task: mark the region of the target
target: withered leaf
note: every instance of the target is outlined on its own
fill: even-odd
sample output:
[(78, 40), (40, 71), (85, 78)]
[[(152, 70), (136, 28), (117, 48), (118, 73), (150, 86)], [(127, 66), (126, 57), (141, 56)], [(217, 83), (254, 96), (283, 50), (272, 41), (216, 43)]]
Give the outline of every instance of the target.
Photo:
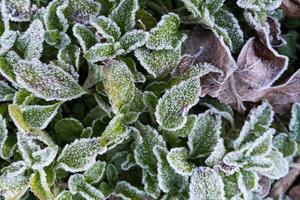
[(284, 0), (281, 6), (281, 7), (284, 11), (287, 17), (295, 19), (299, 19), (300, 17), (300, 1), (298, 0)]

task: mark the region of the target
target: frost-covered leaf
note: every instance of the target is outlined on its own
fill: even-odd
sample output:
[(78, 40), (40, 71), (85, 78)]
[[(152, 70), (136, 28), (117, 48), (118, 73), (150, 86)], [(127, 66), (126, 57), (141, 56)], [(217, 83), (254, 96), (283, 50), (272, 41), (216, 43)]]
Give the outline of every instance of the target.
[(142, 143), (138, 144), (135, 149), (134, 152), (135, 159), (138, 165), (139, 165), (144, 169), (148, 170), (150, 173), (154, 174), (156, 170), (157, 166), (157, 160), (153, 152), (153, 149), (155, 145), (165, 147), (166, 145), (161, 135), (153, 128), (148, 125), (149, 126), (142, 126), (140, 130), (140, 133), (143, 139)]
[(41, 130), (46, 128), (47, 126), (55, 116), (61, 104), (62, 103), (54, 103), (56, 104), (48, 105), (30, 105), (21, 107), (21, 111), (24, 119), (31, 127), (42, 129)]
[(283, 155), (283, 157), (291, 158), (294, 157), (297, 152), (298, 148), (297, 142), (289, 139), (289, 135), (288, 135), (285, 133), (281, 133), (277, 135), (276, 135), (273, 140), (273, 144)]
[(249, 138), (251, 138), (252, 134), (259, 136), (266, 131), (270, 126), (273, 120), (274, 112), (271, 105), (266, 101), (264, 101), (261, 105), (256, 108), (252, 109), (249, 114), (248, 119), (244, 124), (244, 125), (239, 136), (234, 142), (234, 148), (237, 149), (241, 147), (245, 143), (249, 142)]
[(299, 142), (300, 140), (300, 105), (299, 103), (295, 103), (292, 108), (291, 113), (291, 119), (289, 125), (289, 131), (290, 129), (289, 137), (294, 140)]
[(79, 47), (75, 45), (69, 45), (64, 48), (59, 50), (59, 51), (57, 55), (58, 60), (70, 64), (75, 67), (76, 70), (79, 70), (79, 66), (80, 56), (81, 51)]
[(137, 188), (133, 186), (129, 183), (125, 181), (122, 181), (118, 182), (113, 193), (114, 195), (115, 196), (123, 198), (121, 199), (130, 200), (142, 200), (147, 199), (148, 196), (146, 195), (144, 191), (142, 191)]
[(127, 127), (125, 123), (124, 116), (123, 114), (118, 114), (113, 118), (105, 129), (101, 136), (100, 143), (101, 146), (103, 147), (107, 147), (111, 149), (113, 148), (124, 141), (124, 139), (128, 138), (130, 133), (131, 133), (132, 129)]
[(3, 55), (4, 54), (12, 48), (17, 38), (17, 33), (14, 31), (5, 31), (1, 37), (0, 38), (0, 55)]
[(183, 138), (187, 137), (191, 134), (197, 120), (197, 116), (195, 115), (188, 115), (187, 117), (187, 121), (183, 128), (179, 129), (175, 131), (165, 131), (164, 133), (170, 134), (171, 135), (175, 137), (183, 137)]
[(43, 17), (45, 26), (47, 30), (54, 30), (61, 31), (65, 32), (68, 28), (68, 24), (67, 20), (63, 14), (62, 15), (62, 11), (67, 5), (66, 1), (62, 0), (52, 0), (48, 5), (46, 9), (46, 11)]
[(55, 200), (72, 200), (73, 199), (72, 196), (73, 196), (71, 192), (66, 190), (65, 190), (61, 192), (55, 197)]
[(246, 9), (250, 9), (254, 11), (272, 11), (276, 9), (281, 5), (282, 1), (283, 0), (262, 0), (258, 1), (252, 0), (238, 0), (236, 4), (242, 8)]
[(154, 50), (171, 49), (176, 49), (181, 47), (182, 42), (186, 39), (186, 35), (182, 33), (178, 30), (180, 24), (180, 20), (178, 16), (177, 15), (173, 13), (169, 13), (169, 14), (162, 16), (161, 20), (157, 25), (156, 27), (150, 30), (150, 37), (146, 44), (147, 48)]
[(177, 147), (179, 148), (174, 148), (169, 151), (167, 155), (167, 159), (170, 165), (175, 171), (175, 172), (184, 176), (188, 176), (192, 175), (193, 168), (196, 167), (186, 159), (188, 159), (188, 151), (183, 147)]
[(205, 167), (200, 167), (193, 170), (193, 172), (189, 188), (189, 192), (190, 200), (225, 200), (224, 184), (221, 176), (213, 169)]
[(189, 109), (197, 103), (199, 99), (198, 98), (201, 92), (200, 81), (199, 79), (191, 79), (186, 81), (183, 81), (179, 84), (174, 86), (169, 90), (159, 99), (155, 114), (158, 124), (164, 129), (168, 130), (173, 131), (177, 130), (181, 128), (186, 124), (187, 120), (187, 116)]
[(218, 142), (215, 146), (213, 150), (206, 160), (205, 159), (205, 164), (208, 166), (212, 167), (220, 163), (221, 163), (222, 159), (224, 156), (226, 152), (226, 148), (225, 147), (223, 138), (220, 138), (218, 141)]
[(144, 189), (146, 193), (147, 194), (155, 199), (157, 199), (160, 193), (160, 191), (157, 178), (155, 175), (150, 174), (147, 170), (143, 170), (143, 173), (142, 182), (144, 185)]
[(238, 186), (243, 195), (244, 198), (246, 199), (250, 199), (251, 197), (250, 192), (258, 188), (258, 183), (259, 179), (258, 175), (254, 172), (242, 170), (241, 171), (239, 174), (238, 181)]
[(147, 70), (147, 72), (155, 77), (162, 75), (171, 71), (176, 67), (179, 61), (180, 57), (180, 49), (174, 50), (160, 50), (156, 51), (156, 50), (152, 51), (145, 48), (140, 48), (135, 51), (135, 56), (139, 61), (142, 66)]
[(32, 128), (26, 123), (24, 118), (22, 114), (20, 106), (16, 104), (10, 104), (8, 107), (8, 111), (10, 116), (18, 130), (22, 132), (32, 132)]
[(85, 53), (84, 56), (88, 61), (93, 63), (101, 61), (113, 59), (116, 55), (117, 51), (116, 46), (112, 43), (97, 43), (97, 44), (88, 49)]
[(34, 94), (38, 97), (49, 101), (52, 100), (59, 100), (64, 101), (73, 99), (82, 96), (84, 93), (80, 86), (74, 78), (59, 67), (52, 64), (47, 65), (35, 59), (30, 61), (21, 60), (14, 67), (14, 71), (16, 75), (17, 82), (23, 87)]
[(114, 165), (112, 164), (108, 164), (106, 168), (106, 177), (107, 179), (109, 184), (114, 185), (118, 182), (118, 175), (119, 177), (118, 171)]
[(153, 150), (157, 160), (157, 169), (158, 173), (157, 176), (160, 188), (163, 192), (168, 193), (169, 191), (184, 188), (187, 186), (187, 177), (185, 177), (181, 175), (176, 173), (172, 167), (169, 164), (166, 157), (168, 152), (166, 148), (167, 147), (156, 146), (155, 145)]
[(84, 176), (81, 174), (75, 174), (69, 177), (68, 184), (69, 189), (72, 194), (76, 194), (78, 193), (83, 197), (88, 200), (96, 199), (99, 200), (104, 200), (105, 198), (102, 192), (86, 182)]
[(86, 182), (92, 184), (98, 183), (100, 181), (104, 174), (106, 165), (106, 162), (101, 161), (97, 161), (95, 164), (85, 171), (83, 175), (84, 175), (85, 179)]
[(289, 170), (289, 164), (286, 158), (284, 158), (282, 153), (276, 150), (272, 150), (269, 155), (266, 156), (266, 158), (270, 159), (273, 167), (271, 169), (261, 172), (260, 173), (265, 176), (266, 176), (271, 179), (277, 179), (281, 178), (287, 174)]
[(227, 175), (226, 173), (220, 173), (220, 174), (222, 177), (224, 185), (225, 197), (226, 199), (230, 199), (235, 200), (233, 199), (239, 200), (240, 192), (238, 185), (238, 181), (239, 175), (238, 173), (235, 173), (231, 175)]
[(56, 146), (52, 147), (47, 147), (41, 150), (36, 151), (32, 153), (32, 157), (33, 161), (31, 168), (32, 166), (32, 169), (39, 170), (44, 168), (45, 167), (49, 166), (54, 160), (56, 156), (58, 151), (58, 147)]
[[(205, 63), (209, 63), (219, 70), (221, 72), (217, 72), (214, 70), (201, 78), (201, 82), (202, 90), (201, 97), (207, 94), (213, 97), (220, 95), (223, 91), (223, 86), (232, 74), (236, 67), (236, 63), (231, 53), (229, 48), (219, 36), (214, 32), (210, 30), (204, 28), (198, 25), (195, 25), (193, 31), (187, 43), (185, 54), (192, 56), (192, 63), (189, 65), (193, 65)], [(227, 95), (223, 98), (229, 98)]]
[(72, 143), (65, 146), (57, 160), (57, 163), (58, 161), (60, 167), (61, 167), (67, 171), (74, 172), (84, 171), (91, 167), (96, 161), (96, 157), (97, 155), (105, 152), (106, 150), (105, 148), (101, 148), (99, 144), (100, 139), (98, 138), (91, 138), (87, 139), (83, 138), (85, 139), (76, 140)]
[(68, 2), (67, 6), (64, 10), (63, 12), (67, 18), (70, 23), (74, 23), (89, 24), (89, 20), (91, 16), (94, 16), (99, 14), (101, 8), (101, 4), (95, 1), (91, 0), (68, 0)]
[(2, 176), (12, 177), (17, 176), (24, 175), (25, 172), (28, 168), (27, 164), (25, 163), (27, 162), (21, 161), (16, 161), (18, 162), (14, 162), (7, 166), (2, 168), (1, 170)]
[(57, 31), (58, 30), (46, 30), (44, 36), (45, 42), (50, 45), (56, 47), (54, 48), (60, 49), (64, 48), (71, 43), (71, 39), (70, 38), (66, 33)]
[(54, 200), (54, 197), (47, 182), (46, 177), (47, 176), (44, 170), (38, 170), (40, 171), (36, 171), (31, 175), (30, 180), (30, 188), (34, 195), (40, 199)]
[(0, 157), (3, 159), (8, 159), (11, 155), (12, 157), (12, 153), (10, 149), (7, 155), (7, 152), (6, 154), (5, 148), (7, 141), (8, 136), (8, 132), (7, 128), (6, 121), (2, 116), (1, 114), (0, 117)]
[(11, 176), (1, 175), (0, 178), (0, 195), (6, 199), (20, 199), (25, 193), (28, 190), (29, 186), (29, 178), (24, 176)]
[(90, 48), (96, 44), (97, 42), (96, 38), (93, 32), (85, 26), (80, 24), (75, 24), (72, 29), (73, 31), (73, 35), (75, 36), (83, 51), (84, 52), (85, 52)]
[(18, 38), (18, 46), (24, 53), (25, 60), (26, 59), (32, 59), (34, 58), (39, 59), (41, 56), (43, 49), (44, 36), (45, 32), (43, 25), (43, 23), (39, 20), (34, 20), (30, 25), (28, 29)]
[(195, 158), (209, 155), (214, 149), (217, 144), (220, 137), (221, 131), (221, 119), (219, 115), (215, 117), (209, 113), (205, 113), (203, 114), (199, 114), (199, 115), (196, 122), (194, 127), (191, 133), (188, 137), (188, 144), (190, 152), (190, 157), (194, 157)]
[(14, 86), (17, 86), (16, 80), (14, 72), (13, 67), (18, 61), (21, 58), (13, 51), (8, 51), (5, 56), (0, 56), (0, 71), (1, 75), (11, 82)]
[(109, 17), (111, 19), (119, 26), (122, 32), (126, 32), (133, 28), (135, 24), (136, 13), (139, 8), (139, 4), (138, 0), (121, 0), (117, 6), (113, 9)]
[(127, 32), (121, 37), (119, 41), (120, 43), (120, 47), (125, 50), (125, 53), (128, 53), (144, 45), (148, 39), (149, 37), (149, 33), (142, 30), (133, 30), (128, 32)]
[(0, 102), (5, 101), (10, 101), (12, 100), (14, 95), (16, 91), (4, 81), (0, 80)]
[(12, 21), (16, 22), (20, 22), (29, 21), (31, 17), (31, 1), (29, 0), (21, 0), (23, 1), (17, 0), (3, 0), (1, 4), (2, 7), (1, 8), (2, 15), (4, 19), (6, 18)]
[(256, 139), (251, 146), (247, 151), (245, 155), (249, 157), (252, 156), (262, 156), (266, 155), (271, 151), (272, 147), (272, 142), (273, 136), (275, 132), (275, 129), (270, 129), (267, 131), (261, 136)]
[(132, 101), (135, 95), (135, 88), (133, 76), (127, 65), (123, 62), (122, 61), (112, 60), (109, 65), (105, 66), (104, 65), (103, 74), (103, 81), (104, 87), (109, 99), (113, 109), (113, 112), (116, 113), (124, 106)]
[(201, 105), (203, 105), (207, 107), (214, 112), (219, 114), (224, 118), (229, 121), (232, 126), (234, 126), (234, 113), (231, 107), (227, 105), (220, 103), (218, 100), (214, 99), (204, 99), (201, 101)]
[(101, 16), (97, 17), (91, 17), (90, 19), (90, 23), (95, 29), (96, 27), (97, 32), (101, 34), (102, 37), (108, 39), (108, 41), (113, 42), (117, 41), (121, 35), (121, 31), (117, 24), (111, 19), (104, 16)]
[(238, 21), (234, 15), (226, 10), (220, 9), (219, 11), (214, 14), (215, 22), (217, 26), (216, 30), (219, 34), (224, 40), (231, 49), (234, 52), (238, 52), (242, 47), (244, 43), (244, 36), (243, 32), (240, 27)]

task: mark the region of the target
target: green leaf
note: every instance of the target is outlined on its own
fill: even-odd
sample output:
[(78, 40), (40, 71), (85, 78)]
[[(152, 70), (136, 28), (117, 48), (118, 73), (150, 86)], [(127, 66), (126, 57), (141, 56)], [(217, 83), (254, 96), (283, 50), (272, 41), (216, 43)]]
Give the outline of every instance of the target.
[(164, 133), (169, 134), (175, 137), (181, 137), (185, 138), (189, 136), (192, 132), (192, 131), (195, 126), (197, 120), (197, 116), (195, 115), (188, 115), (187, 117), (187, 121), (183, 128), (179, 129), (175, 131), (164, 131)]
[(0, 157), (3, 159), (7, 159), (12, 156), (13, 151), (12, 153), (11, 149), (8, 154), (7, 156), (5, 150), (5, 148), (4, 150), (8, 137), (8, 132), (7, 128), (6, 121), (2, 116), (1, 114), (0, 117)]
[(132, 101), (135, 95), (135, 88), (134, 79), (132, 74), (128, 67), (124, 62), (116, 60), (112, 60), (109, 65), (105, 66), (104, 65), (103, 74), (103, 82), (105, 91), (107, 94), (114, 113), (118, 113), (119, 110), (124, 106)]
[(132, 130), (132, 129), (127, 127), (124, 122), (124, 115), (122, 114), (118, 114), (113, 118), (105, 129), (101, 136), (100, 142), (100, 146), (105, 147), (107, 147), (111, 149), (113, 148), (124, 141), (124, 139), (128, 138), (130, 133)]
[(99, 14), (101, 8), (101, 4), (92, 0), (69, 0), (66, 2), (68, 2), (67, 6), (64, 10), (63, 12), (70, 23), (78, 23), (85, 24), (85, 25), (89, 24), (89, 20), (91, 16), (94, 16)]
[(144, 45), (148, 39), (149, 37), (149, 33), (141, 30), (135, 30), (129, 31), (124, 34), (120, 39), (119, 41), (120, 43), (120, 47), (125, 50), (125, 53), (128, 53)]
[(218, 32), (219, 36), (221, 36), (233, 52), (239, 52), (242, 47), (243, 47), (244, 43), (244, 36), (243, 32), (240, 27), (238, 21), (234, 15), (226, 10), (220, 9), (219, 11), (214, 14), (215, 22), (217, 26), (215, 30)]
[(99, 144), (100, 139), (98, 138), (88, 138), (90, 139), (82, 138), (84, 139), (76, 140), (72, 143), (65, 146), (57, 160), (57, 163), (58, 161), (60, 167), (67, 171), (71, 172), (75, 172), (84, 171), (91, 167), (96, 161), (96, 156), (105, 152), (106, 150), (105, 148), (101, 148)]
[(148, 125), (146, 126), (141, 126), (140, 128), (140, 132), (141, 136), (143, 139), (142, 143), (138, 144), (134, 150), (134, 156), (137, 163), (140, 166), (144, 169), (149, 171), (152, 175), (156, 172), (157, 164), (157, 160), (153, 152), (153, 147), (157, 145), (165, 148), (166, 144), (162, 137), (155, 129)]
[(26, 123), (32, 127), (40, 129), (45, 129), (51, 121), (55, 116), (61, 104), (61, 102), (50, 105), (39, 105), (25, 106), (21, 107), (21, 111), (24, 119)]
[(289, 136), (285, 133), (281, 133), (277, 135), (276, 135), (273, 140), (273, 145), (282, 153), (284, 157), (290, 158), (294, 157), (297, 152), (298, 148), (298, 146), (297, 142), (294, 141), (289, 139)]
[(55, 124), (55, 131), (54, 138), (59, 142), (64, 142), (68, 143), (72, 142), (77, 138), (79, 138), (82, 133), (84, 127), (83, 126), (79, 120), (72, 118), (65, 118), (60, 120)]
[(255, 11), (272, 11), (276, 9), (281, 5), (282, 1), (283, 0), (262, 0), (258, 1), (254, 0), (238, 0), (237, 3), (238, 6), (245, 9), (249, 9)]
[(118, 172), (116, 168), (113, 164), (108, 164), (106, 168), (106, 177), (109, 183), (109, 184), (114, 185), (118, 182)]
[(73, 196), (71, 192), (66, 190), (65, 190), (61, 192), (55, 197), (55, 200), (72, 200), (73, 199), (72, 195)]
[(4, 0), (2, 3), (2, 8), (1, 10), (3, 18), (6, 19), (16, 22), (21, 22), (30, 21), (31, 15), (31, 1), (29, 0), (24, 0), (20, 2), (19, 0)]
[(84, 53), (85, 52), (97, 43), (97, 41), (93, 32), (85, 26), (80, 24), (75, 24), (72, 29), (73, 33), (73, 34), (76, 38)]
[(28, 190), (29, 186), (29, 178), (21, 175), (17, 176), (11, 176), (1, 175), (0, 178), (0, 192), (2, 197), (6, 199), (20, 199), (25, 193)]
[(180, 49), (174, 50), (164, 50), (152, 51), (145, 48), (140, 48), (135, 51), (135, 56), (139, 61), (142, 66), (147, 70), (147, 72), (155, 77), (160, 76), (171, 71), (176, 67), (179, 62), (180, 58)]
[(59, 32), (58, 30), (46, 30), (44, 36), (45, 42), (50, 45), (53, 46), (58, 49), (62, 49), (64, 48), (71, 43), (71, 39), (70, 38), (67, 34), (63, 32)]
[(139, 5), (138, 0), (121, 0), (117, 6), (113, 9), (109, 17), (111, 19), (116, 22), (116, 23), (120, 28), (122, 32), (126, 32), (130, 30), (134, 27), (135, 23), (135, 17), (136, 13), (139, 8)]
[(47, 176), (44, 170), (38, 170), (40, 171), (36, 171), (31, 175), (30, 180), (30, 188), (34, 195), (40, 199), (54, 200), (54, 198), (53, 194), (52, 194), (49, 186), (47, 183), (46, 176)]
[(98, 183), (102, 178), (104, 174), (106, 165), (106, 162), (101, 161), (97, 161), (95, 164), (85, 171), (83, 175), (84, 175), (85, 179), (86, 182), (92, 184)]
[(12, 48), (17, 38), (17, 33), (14, 31), (5, 31), (1, 37), (0, 38), (0, 55), (3, 55), (4, 54)]
[(157, 177), (159, 184), (160, 189), (164, 192), (167, 193), (172, 190), (175, 191), (179, 189), (184, 188), (186, 187), (188, 182), (188, 178), (176, 173), (172, 167), (169, 164), (166, 157), (167, 157), (168, 152), (166, 148), (167, 147), (156, 146), (155, 145), (153, 150), (157, 160)]
[(143, 94), (143, 100), (144, 104), (150, 111), (150, 112), (154, 113), (155, 112), (155, 108), (158, 102), (158, 98), (153, 92), (149, 91), (145, 91)]
[(146, 193), (147, 194), (155, 199), (157, 199), (159, 197), (160, 193), (159, 184), (158, 186), (158, 181), (155, 175), (153, 175), (146, 170), (143, 170), (143, 173), (142, 182), (144, 186), (144, 190)]
[(13, 97), (16, 91), (15, 90), (15, 89), (10, 86), (4, 81), (0, 80), (0, 102), (5, 101), (12, 101), (13, 99)]
[(68, 28), (68, 22), (64, 15), (61, 13), (62, 9), (64, 9), (67, 3), (63, 0), (52, 0), (48, 5), (46, 9), (46, 11), (43, 17), (45, 25), (47, 30), (54, 30), (66, 32)]
[(289, 169), (289, 164), (286, 158), (284, 158), (282, 153), (276, 150), (272, 150), (269, 155), (266, 156), (266, 158), (270, 159), (273, 167), (271, 169), (260, 172), (262, 176), (263, 175), (266, 176), (271, 179), (279, 179), (286, 175), (288, 173)]
[(33, 158), (32, 165), (32, 169), (39, 170), (43, 169), (45, 167), (49, 166), (54, 160), (56, 156), (58, 151), (58, 147), (56, 146), (52, 146), (54, 147), (47, 147), (41, 150), (36, 151), (32, 153), (32, 160)]
[(226, 152), (226, 148), (225, 147), (223, 138), (220, 138), (215, 146), (213, 150), (206, 160), (205, 159), (205, 164), (208, 166), (212, 167), (216, 165), (221, 163), (222, 159), (224, 156)]
[(80, 56), (81, 51), (79, 47), (75, 45), (69, 45), (64, 48), (60, 49), (57, 55), (58, 60), (63, 62), (66, 63), (70, 64), (75, 67), (75, 68), (78, 72), (79, 68)]
[(272, 148), (272, 142), (273, 136), (275, 133), (275, 129), (269, 129), (268, 131), (263, 134), (263, 135), (256, 139), (248, 150), (245, 155), (248, 157), (253, 156), (263, 156), (269, 154)]
[(162, 16), (161, 20), (157, 25), (156, 27), (151, 29), (150, 32), (150, 37), (146, 44), (147, 48), (154, 50), (171, 49), (177, 49), (181, 47), (181, 45), (187, 37), (187, 36), (179, 31), (178, 31), (180, 23), (180, 21), (179, 16), (173, 13), (168, 13), (170, 14), (164, 15)]
[(189, 190), (190, 200), (225, 200), (224, 184), (221, 176), (213, 169), (205, 167), (200, 167), (195, 169), (194, 168), (190, 183)]
[(290, 129), (289, 137), (293, 140), (300, 142), (300, 105), (299, 103), (295, 103), (292, 108), (291, 113), (291, 117), (289, 125), (289, 131)]
[(259, 106), (251, 110), (249, 115), (248, 116), (248, 120), (245, 122), (243, 127), (239, 136), (234, 142), (234, 148), (237, 149), (241, 148), (245, 143), (250, 142), (251, 138), (253, 138), (253, 134), (255, 136), (259, 136), (269, 129), (270, 126), (273, 120), (274, 113), (272, 109), (272, 106), (266, 101), (265, 101)]
[(239, 173), (233, 173), (232, 175), (228, 175), (224, 173), (220, 173), (220, 174), (222, 177), (224, 185), (225, 197), (227, 199), (234, 199), (236, 198), (238, 200), (241, 192), (240, 191), (238, 185), (238, 183)]
[[(11, 59), (7, 54), (5, 57), (4, 56), (0, 56), (0, 71), (1, 75), (14, 84), (12, 85), (17, 85), (14, 72), (13, 69), (13, 65), (15, 64), (15, 60)], [(8, 54), (10, 53), (6, 53)]]
[(219, 115), (215, 117), (209, 113), (205, 113), (203, 114), (199, 114), (195, 125), (191, 133), (188, 138), (188, 144), (190, 152), (190, 157), (197, 158), (197, 157), (201, 157), (209, 155), (214, 149), (217, 144), (220, 137), (221, 131), (221, 120)]
[(48, 101), (55, 100), (59, 100), (64, 101), (69, 100), (80, 97), (85, 93), (75, 79), (58, 66), (51, 64), (47, 65), (42, 63), (38, 60), (34, 59), (30, 61), (21, 60), (14, 66), (14, 70), (18, 84), (34, 94), (38, 97), (44, 99)]
[(121, 31), (117, 24), (111, 19), (104, 16), (100, 16), (96, 17), (91, 17), (90, 19), (90, 23), (97, 31), (99, 33), (110, 42), (114, 42), (118, 40), (121, 35)]
[(240, 174), (239, 172), (238, 184), (240, 189), (244, 195), (244, 196), (248, 196), (246, 194), (257, 189), (258, 189), (259, 185), (259, 175), (258, 177), (257, 173), (251, 171), (241, 170)]
[(30, 25), (28, 29), (18, 38), (18, 42), (17, 44), (20, 49), (24, 52), (24, 55), (25, 59), (31, 59), (35, 58), (38, 59), (41, 57), (43, 49), (44, 36), (45, 32), (42, 21), (38, 20), (34, 20)]
[(85, 53), (84, 56), (88, 61), (93, 63), (101, 61), (113, 59), (116, 55), (118, 51), (116, 47), (113, 43), (97, 43), (97, 44), (88, 49)]
[(147, 196), (144, 191), (142, 191), (137, 188), (133, 186), (129, 183), (125, 181), (121, 181), (119, 182), (118, 182), (113, 193), (115, 197), (116, 196), (119, 197), (123, 199), (138, 200), (142, 200), (147, 199)]
[(170, 165), (175, 171), (177, 173), (182, 175), (183, 176), (191, 176), (192, 174), (193, 168), (195, 167), (194, 164), (189, 162), (188, 159), (188, 151), (183, 147), (177, 147), (179, 148), (174, 148), (170, 150), (167, 155), (167, 159)]
[(157, 122), (162, 128), (168, 130), (173, 131), (183, 128), (187, 121), (187, 116), (189, 109), (193, 106), (199, 101), (198, 97), (200, 96), (201, 87), (200, 86), (200, 79), (191, 79), (186, 81), (182, 81), (180, 84), (174, 86), (169, 90), (159, 99), (155, 114)]
[(105, 198), (102, 192), (91, 185), (85, 182), (85, 179), (83, 175), (81, 174), (75, 174), (71, 176), (70, 177), (68, 181), (68, 186), (70, 190), (71, 193), (75, 195), (75, 194), (79, 193), (85, 199), (91, 199), (104, 200)]

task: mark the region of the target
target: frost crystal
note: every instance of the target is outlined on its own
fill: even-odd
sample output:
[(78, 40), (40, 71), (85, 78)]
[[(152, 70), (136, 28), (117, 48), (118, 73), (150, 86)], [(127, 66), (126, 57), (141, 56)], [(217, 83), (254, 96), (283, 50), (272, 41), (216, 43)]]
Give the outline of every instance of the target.
[(1, 37), (0, 38), (0, 55), (3, 55), (4, 54), (12, 48), (17, 38), (17, 33), (13, 31), (5, 31)]
[(36, 170), (42, 169), (45, 167), (50, 165), (54, 160), (56, 156), (58, 149), (58, 147), (56, 146), (52, 147), (47, 147), (41, 150), (36, 151), (32, 153), (33, 163), (31, 167)]
[(102, 153), (106, 151), (106, 150), (100, 147), (99, 142), (99, 138), (92, 138), (88, 139), (84, 139), (76, 140), (72, 143), (68, 145), (67, 144), (58, 158), (59, 165), (64, 169), (67, 171), (74, 172), (84, 171), (91, 167), (96, 161), (96, 156), (100, 153)]
[(3, 17), (8, 19), (12, 21), (19, 22), (29, 21), (31, 16), (31, 1), (29, 0), (21, 0), (23, 1), (17, 0), (4, 0), (0, 3), (2, 3), (1, 11)]
[(147, 48), (154, 50), (171, 49), (175, 49), (180, 48), (182, 42), (186, 39), (186, 35), (178, 31), (180, 21), (179, 17), (176, 14), (172, 13), (167, 14), (169, 15), (164, 15), (161, 20), (157, 25), (156, 27), (150, 30), (150, 37), (147, 43), (146, 44)]
[(167, 155), (167, 159), (170, 165), (175, 171), (175, 172), (184, 176), (188, 176), (192, 175), (192, 171), (195, 166), (188, 161), (188, 151), (183, 147), (178, 147), (180, 148), (175, 148), (171, 149), (169, 153)]
[(298, 142), (300, 141), (300, 105), (299, 103), (295, 103), (292, 108), (291, 115), (291, 119), (289, 125), (289, 129), (291, 133), (290, 132), (290, 137)]
[(115, 45), (111, 43), (97, 43), (97, 44), (88, 49), (85, 53), (84, 56), (88, 61), (93, 63), (106, 60), (111, 59), (115, 57), (116, 49), (115, 50)]
[(221, 176), (214, 170), (210, 168), (204, 167), (200, 167), (193, 170), (193, 174), (192, 175), (190, 184), (189, 189), (190, 200), (225, 200), (224, 184)]
[(52, 100), (59, 100), (64, 101), (73, 99), (79, 97), (84, 94), (82, 89), (74, 78), (59, 67), (51, 64), (49, 65), (42, 63), (38, 60), (33, 60), (29, 61), (21, 60), (15, 65), (14, 70), (18, 84), (34, 94), (38, 97), (42, 98), (49, 101)]
[(122, 181), (117, 183), (114, 194), (115, 196), (120, 197), (123, 199), (136, 199), (138, 200), (147, 199), (147, 195), (142, 191), (125, 181)]
[(149, 34), (148, 33), (141, 30), (134, 30), (127, 32), (121, 37), (119, 41), (120, 43), (121, 48), (125, 50), (125, 53), (128, 53), (144, 45), (147, 40), (148, 40), (149, 36)]
[(276, 9), (281, 5), (282, 1), (283, 0), (262, 0), (258, 1), (252, 0), (238, 0), (237, 3), (241, 8), (254, 10), (255, 11), (271, 11)]

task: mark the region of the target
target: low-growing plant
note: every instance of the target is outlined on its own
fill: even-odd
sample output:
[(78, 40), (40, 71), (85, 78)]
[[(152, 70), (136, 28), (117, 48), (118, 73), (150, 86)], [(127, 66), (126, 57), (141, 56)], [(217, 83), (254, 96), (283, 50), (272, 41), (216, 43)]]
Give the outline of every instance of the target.
[[(295, 2), (276, 0), (253, 1), (249, 0), (228, 1), (220, 0), (163, 0), (2, 0), (0, 24), (0, 155), (0, 199), (11, 200), (28, 199), (55, 200), (95, 200), (110, 199), (143, 200), (147, 199), (182, 200), (255, 200), (270, 199), (270, 189), (275, 182), (289, 173), (290, 168), (298, 154), (298, 143), (300, 139), (300, 110), (299, 71), (295, 66), (299, 60), (297, 56), (299, 49), (299, 33), (295, 32), (300, 23), (300, 17), (290, 4)], [(286, 19), (293, 18), (283, 29), (280, 23)], [(284, 192), (273, 198), (290, 199)], [(282, 36), (281, 28), (286, 32)]]

